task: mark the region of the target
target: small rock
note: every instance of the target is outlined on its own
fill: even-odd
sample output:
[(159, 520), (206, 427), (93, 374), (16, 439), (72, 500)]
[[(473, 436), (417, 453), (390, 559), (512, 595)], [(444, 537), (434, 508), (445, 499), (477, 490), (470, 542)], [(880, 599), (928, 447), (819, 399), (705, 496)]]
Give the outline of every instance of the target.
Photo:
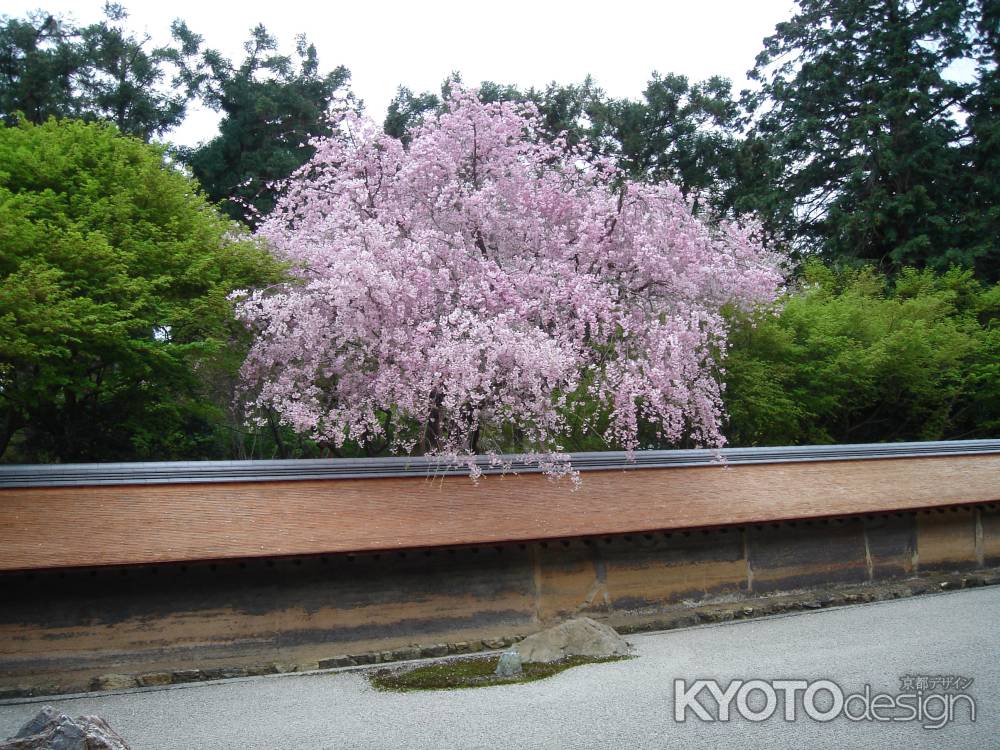
[(247, 676), (257, 676), (274, 674), (278, 671), (275, 664), (258, 664), (247, 667)]
[(685, 614), (676, 616), (669, 621), (665, 623), (666, 627), (671, 628), (679, 628), (690, 627), (699, 624), (700, 621), (697, 615), (693, 614)]
[(940, 589), (943, 590), (948, 590), (952, 588), (952, 583), (948, 581), (944, 581), (939, 584)]
[(516, 650), (512, 650), (501, 653), (495, 673), (498, 677), (505, 678), (517, 677), (523, 673), (522, 662), (521, 658)]
[(137, 684), (135, 678), (130, 675), (120, 674), (107, 674), (93, 678), (90, 684), (92, 690), (102, 691), (134, 688)]
[(752, 616), (754, 613), (754, 608), (752, 607), (744, 607), (742, 610), (743, 615), (746, 616)]
[(172, 673), (172, 680), (176, 683), (182, 683), (198, 681), (205, 679), (203, 673), (199, 670), (177, 670)]
[(484, 640), (483, 644), (486, 649), (494, 650), (498, 650), (506, 647), (502, 638), (497, 639)]
[(318, 663), (319, 669), (341, 668), (356, 665), (357, 663), (353, 658), (347, 655), (342, 655), (328, 659), (320, 660)]
[(448, 655), (448, 648), (446, 644), (436, 644), (434, 645), (421, 648), (420, 652), (422, 657), (427, 658), (434, 658)]
[(138, 684), (143, 687), (159, 686), (171, 684), (172, 680), (172, 675), (167, 672), (156, 672), (141, 675), (137, 678)]
[(74, 719), (47, 706), (24, 725), (15, 737), (5, 742), (0, 742), (0, 750), (129, 750), (125, 740), (119, 735), (99, 716), (79, 716)]
[(730, 610), (709, 610), (700, 612), (698, 614), (699, 619), (703, 622), (710, 623), (716, 623), (734, 620), (734, 612)]
[(585, 617), (570, 620), (527, 637), (513, 648), (524, 662), (554, 662), (570, 656), (606, 657), (628, 655), (629, 645), (618, 633), (608, 626)]
[(420, 657), (420, 648), (417, 646), (410, 646), (401, 648), (394, 651), (395, 660), (405, 661), (419, 659)]
[(220, 680), (246, 676), (246, 670), (239, 668), (230, 668), (217, 667), (202, 670), (202, 679), (209, 680)]

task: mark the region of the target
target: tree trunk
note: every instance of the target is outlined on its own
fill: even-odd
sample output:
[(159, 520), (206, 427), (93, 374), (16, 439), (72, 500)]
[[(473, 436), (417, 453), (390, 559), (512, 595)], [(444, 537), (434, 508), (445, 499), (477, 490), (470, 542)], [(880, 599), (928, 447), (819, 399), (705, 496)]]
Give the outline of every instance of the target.
[(437, 391), (433, 391), (431, 395), (432, 404), (424, 430), (421, 441), (421, 450), (425, 454), (439, 448), (441, 443), (441, 413), (443, 402), (443, 394)]

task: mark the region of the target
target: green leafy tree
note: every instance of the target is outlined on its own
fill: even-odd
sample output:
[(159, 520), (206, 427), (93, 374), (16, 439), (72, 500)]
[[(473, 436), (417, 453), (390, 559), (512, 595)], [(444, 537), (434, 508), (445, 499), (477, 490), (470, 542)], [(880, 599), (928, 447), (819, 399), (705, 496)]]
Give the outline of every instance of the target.
[[(341, 65), (325, 75), (320, 72), (316, 49), (301, 35), (297, 40), (294, 58), (279, 53), (276, 39), (262, 26), (255, 27), (245, 45), (246, 58), (237, 66), (214, 50), (202, 51), (197, 66), (185, 62), (184, 78), (190, 90), (223, 115), (217, 137), (199, 147), (181, 154), (212, 200), (221, 202), (227, 214), (255, 226), (259, 217), (272, 210), (282, 181), (314, 154), (309, 142), (312, 137), (331, 134), (330, 117), (338, 106), (351, 106), (354, 100), (348, 89), (349, 71)], [(176, 23), (173, 31), (183, 50), (200, 50), (201, 40), (182, 23)]]
[(756, 111), (754, 137), (764, 142), (783, 168), (775, 181), (758, 185), (757, 205), (770, 208), (771, 229), (787, 241), (809, 251), (821, 250), (834, 258), (856, 258), (897, 269), (905, 265), (946, 269), (952, 262), (971, 266), (976, 259), (957, 231), (963, 167), (959, 111), (968, 97), (970, 86), (947, 78), (948, 66), (969, 55), (969, 16), (965, 0), (846, 0), (832, 4), (826, 0), (801, 0), (797, 14), (766, 39), (751, 76), (761, 80), (761, 90), (747, 101)]
[(65, 461), (216, 456), (220, 449), (216, 426), (223, 414), (206, 396), (205, 373), (226, 373), (240, 342), (226, 295), (235, 288), (251, 287), (277, 280), (280, 270), (267, 253), (209, 205), (192, 180), (165, 161), (162, 149), (122, 135), (110, 124), (51, 120), (41, 125), (0, 126), (0, 456), (28, 461)]
[(976, 281), (969, 270), (953, 269), (940, 276), (929, 270), (904, 269), (893, 282), (869, 268), (836, 272), (816, 262), (807, 264), (800, 287), (782, 300), (778, 311), (761, 311), (750, 317), (737, 316), (730, 350), (725, 360), (726, 382), (725, 400), (730, 419), (727, 436), (734, 445), (825, 444), (997, 436), (1000, 427), (1000, 284), (989, 288)]

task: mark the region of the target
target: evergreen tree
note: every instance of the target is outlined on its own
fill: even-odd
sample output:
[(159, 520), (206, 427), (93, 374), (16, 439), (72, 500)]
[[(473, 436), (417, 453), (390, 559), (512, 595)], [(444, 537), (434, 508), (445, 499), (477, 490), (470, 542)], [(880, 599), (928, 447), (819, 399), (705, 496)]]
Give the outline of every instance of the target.
[[(479, 99), (485, 103), (505, 101), (532, 103), (537, 107), (540, 117), (541, 135), (550, 142), (562, 136), (570, 147), (586, 141), (595, 146), (597, 134), (592, 127), (592, 117), (597, 110), (596, 105), (604, 99), (604, 93), (588, 75), (582, 83), (566, 85), (551, 82), (542, 89), (530, 88), (523, 91), (513, 85), (482, 81), (477, 88)], [(401, 139), (406, 144), (409, 140), (409, 132), (424, 121), (428, 113), (440, 113), (445, 110), (442, 103), (449, 95), (453, 84), (462, 84), (462, 76), (454, 71), (441, 85), (441, 95), (426, 91), (416, 96), (408, 87), (400, 86), (395, 97), (390, 103), (384, 125), (385, 134)]]
[(696, 210), (709, 206), (722, 214), (735, 206), (734, 184), (738, 138), (738, 105), (732, 98), (729, 80), (717, 77), (692, 85), (685, 76), (670, 74), (664, 76), (654, 73), (643, 94), (643, 100), (605, 99), (592, 104), (589, 112), (593, 125), (592, 139), (606, 152), (616, 157), (621, 167), (634, 177), (653, 182), (669, 181), (677, 184)]
[(426, 114), (437, 111), (441, 105), (441, 101), (438, 96), (430, 92), (426, 92), (416, 95), (407, 87), (399, 86), (396, 95), (388, 106), (387, 113), (383, 126), (385, 133), (406, 143), (410, 140), (412, 130), (422, 122)]
[(747, 100), (756, 111), (754, 138), (761, 140), (783, 166), (774, 183), (764, 186), (754, 202), (771, 208), (771, 229), (802, 250), (821, 250), (833, 257), (862, 258), (894, 269), (906, 265), (944, 267), (956, 261), (968, 264), (972, 259), (962, 245), (958, 222), (962, 192), (961, 128), (956, 113), (969, 95), (970, 86), (945, 77), (947, 67), (969, 53), (968, 20), (964, 0), (930, 0), (918, 3), (907, 0), (801, 0), (798, 13), (768, 38), (751, 75), (763, 82), (760, 92)]
[(20, 115), (38, 125), (50, 117), (77, 117), (88, 120), (106, 120), (114, 123), (121, 132), (148, 140), (169, 130), (183, 119), (188, 98), (185, 91), (173, 87), (170, 73), (183, 59), (185, 50), (170, 47), (150, 48), (150, 37), (137, 38), (124, 27), (129, 14), (120, 4), (108, 3), (104, 6), (105, 20), (83, 27), (77, 27), (45, 12), (32, 13), (25, 19), (4, 19), (0, 28), (0, 107), (5, 121), (12, 125)]
[[(199, 65), (184, 70), (189, 89), (197, 93), (208, 105), (223, 113), (218, 136), (200, 147), (181, 153), (211, 199), (220, 202), (228, 214), (255, 226), (260, 216), (272, 210), (283, 179), (311, 158), (314, 150), (307, 144), (312, 137), (331, 134), (330, 117), (338, 101), (354, 101), (348, 89), (349, 71), (342, 66), (321, 75), (316, 48), (301, 35), (297, 40), (294, 58), (278, 53), (276, 39), (259, 24), (245, 45), (246, 57), (238, 66), (211, 49), (201, 53)], [(184, 49), (199, 49), (201, 40), (182, 23), (175, 23), (174, 34)]]
[(162, 134), (180, 123), (184, 117), (188, 98), (185, 92), (166, 84), (168, 66), (181, 60), (181, 50), (168, 47), (147, 49), (151, 39), (147, 36), (140, 39), (129, 34), (123, 25), (129, 15), (120, 4), (106, 3), (105, 8), (106, 20), (85, 27), (79, 31), (81, 55), (84, 64), (80, 71), (78, 88), (82, 106), (90, 118), (103, 119), (113, 122), (122, 133), (138, 136), (148, 141), (152, 136)]
[(0, 18), (0, 109), (7, 124), (14, 124), (20, 112), (28, 121), (38, 124), (51, 117), (77, 114), (73, 88), (73, 78), (81, 67), (80, 52), (72, 40), (75, 31), (66, 28), (63, 22), (48, 13), (38, 11), (24, 19)]
[(993, 281), (1000, 280), (1000, 78), (1000, 3), (980, 0), (976, 27), (975, 48), (977, 63), (975, 92), (969, 102), (967, 159), (968, 165), (967, 209), (963, 226), (967, 232), (967, 253), (979, 276)]

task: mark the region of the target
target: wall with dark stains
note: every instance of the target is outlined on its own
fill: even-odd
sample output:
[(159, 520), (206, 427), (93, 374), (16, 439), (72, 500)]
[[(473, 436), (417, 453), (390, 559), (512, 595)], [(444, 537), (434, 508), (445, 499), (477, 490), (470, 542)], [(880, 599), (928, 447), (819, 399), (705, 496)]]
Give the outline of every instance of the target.
[(988, 454), (749, 464), (586, 471), (580, 485), (535, 474), (485, 476), (476, 484), (466, 476), (369, 478), (198, 483), (0, 487), (0, 572), (109, 565), (130, 565), (321, 554), (389, 551), (456, 545), (484, 545), (601, 534), (624, 534), (639, 530), (746, 525), (785, 519), (816, 519), (847, 514), (870, 514), (1000, 501), (1000, 452)]
[(679, 531), (655, 532), (483, 546), (360, 554), (235, 560), (213, 563), (178, 563), (0, 574), (0, 689), (41, 683), (84, 688), (94, 676), (109, 673), (135, 673), (268, 663), (308, 666), (335, 655), (426, 644), (475, 640), (529, 633), (558, 618), (581, 612), (630, 629), (659, 616), (704, 603), (739, 600), (835, 584), (866, 584), (933, 571), (959, 571), (1000, 564), (1000, 507), (991, 503), (956, 508)]

